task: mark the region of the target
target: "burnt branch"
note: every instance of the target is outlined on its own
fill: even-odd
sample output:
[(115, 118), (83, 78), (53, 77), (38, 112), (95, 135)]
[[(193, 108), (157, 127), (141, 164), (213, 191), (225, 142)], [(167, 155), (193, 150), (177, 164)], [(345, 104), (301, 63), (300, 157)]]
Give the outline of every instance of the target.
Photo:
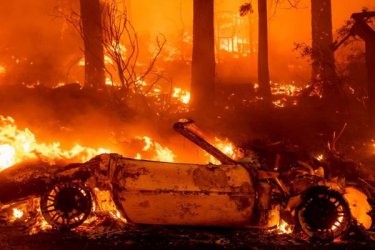
[[(112, 64), (116, 70), (121, 83), (121, 87), (127, 90), (133, 89), (136, 94), (146, 95), (149, 90), (143, 92), (141, 87), (147, 77), (159, 74), (154, 69), (155, 64), (166, 42), (164, 35), (160, 34), (162, 40), (158, 37), (156, 41), (157, 45), (157, 49), (151, 61), (146, 69), (140, 70), (138, 66), (137, 67), (140, 53), (139, 40), (138, 34), (133, 26), (130, 22), (127, 16), (127, 9), (120, 10), (118, 3), (114, 1), (105, 1), (102, 11), (103, 17), (103, 24), (102, 24), (104, 36), (103, 41), (103, 45), (107, 54), (113, 62)], [(156, 77), (156, 79), (160, 79), (162, 77)]]
[(240, 16), (244, 16), (250, 13), (253, 13), (253, 10), (252, 3), (248, 2), (250, 3), (246, 3), (242, 5), (241, 5), (239, 10), (240, 12)]

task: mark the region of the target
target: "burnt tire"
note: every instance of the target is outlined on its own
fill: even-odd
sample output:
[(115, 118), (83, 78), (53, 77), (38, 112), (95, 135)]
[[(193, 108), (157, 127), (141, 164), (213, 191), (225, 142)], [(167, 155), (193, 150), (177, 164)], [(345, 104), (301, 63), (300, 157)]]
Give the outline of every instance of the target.
[(60, 183), (47, 190), (42, 196), (40, 205), (42, 214), (46, 221), (56, 229), (67, 230), (74, 228), (82, 224), (90, 214), (92, 205), (92, 197), (89, 189), (82, 184), (68, 182), (70, 183)]
[(351, 216), (348, 204), (344, 197), (337, 191), (330, 189), (327, 187), (317, 187), (307, 190), (301, 197), (305, 200), (298, 208), (296, 213), (299, 226), (306, 235), (313, 239), (323, 241), (331, 241), (348, 233), (351, 222)]

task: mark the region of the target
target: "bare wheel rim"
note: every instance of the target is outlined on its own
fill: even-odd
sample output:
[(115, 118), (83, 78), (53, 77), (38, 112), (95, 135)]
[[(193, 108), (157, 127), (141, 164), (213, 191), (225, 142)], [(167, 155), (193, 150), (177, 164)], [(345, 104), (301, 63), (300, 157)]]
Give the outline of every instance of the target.
[(346, 201), (340, 193), (334, 190), (324, 189), (317, 189), (305, 197), (305, 201), (300, 206), (297, 211), (298, 222), (302, 230), (309, 236), (319, 238), (323, 240), (332, 240), (346, 234), (350, 227), (351, 216), (349, 207)]
[(41, 198), (41, 211), (46, 221), (54, 227), (60, 229), (70, 229), (78, 226), (86, 220), (91, 211), (91, 195), (89, 189), (83, 185), (78, 183), (61, 183), (46, 191)]

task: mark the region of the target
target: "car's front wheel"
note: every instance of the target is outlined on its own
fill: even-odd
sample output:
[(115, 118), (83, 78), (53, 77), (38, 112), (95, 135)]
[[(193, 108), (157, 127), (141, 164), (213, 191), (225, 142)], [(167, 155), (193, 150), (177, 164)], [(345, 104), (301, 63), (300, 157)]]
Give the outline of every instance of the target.
[(82, 184), (78, 183), (69, 182), (67, 183), (61, 183), (50, 188), (42, 195), (40, 207), (45, 220), (55, 228), (60, 229), (70, 229), (78, 226), (85, 221), (91, 212), (92, 200), (90, 190)]

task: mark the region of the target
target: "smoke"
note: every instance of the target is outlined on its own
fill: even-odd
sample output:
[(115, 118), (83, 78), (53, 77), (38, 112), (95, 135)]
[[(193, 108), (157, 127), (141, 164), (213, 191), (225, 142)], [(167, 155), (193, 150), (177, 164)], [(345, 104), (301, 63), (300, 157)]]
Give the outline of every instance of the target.
[(6, 77), (1, 79), (1, 83), (10, 84), (22, 83), (29, 84), (43, 84), (47, 86), (54, 86), (61, 82), (65, 81), (70, 62), (76, 57), (83, 54), (79, 49), (81, 45), (80, 39), (73, 29), (66, 24), (62, 19), (56, 18), (55, 8), (59, 8), (59, 1), (48, 1), (38, 0), (32, 1), (19, 0), (15, 1), (2, 1), (0, 11), (0, 65), (6, 69)]

